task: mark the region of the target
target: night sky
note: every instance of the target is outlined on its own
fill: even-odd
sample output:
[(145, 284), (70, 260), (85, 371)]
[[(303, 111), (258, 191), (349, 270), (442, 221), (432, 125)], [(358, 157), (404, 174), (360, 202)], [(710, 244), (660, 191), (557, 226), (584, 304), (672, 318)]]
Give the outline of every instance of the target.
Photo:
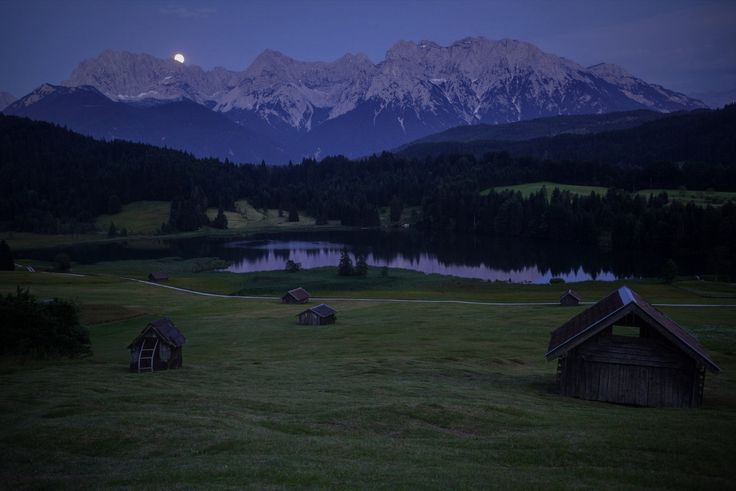
[(0, 0), (0, 89), (20, 97), (44, 82), (57, 83), (65, 79), (79, 62), (109, 48), (169, 57), (181, 51), (189, 63), (208, 68), (219, 66), (242, 71), (263, 50), (269, 47), (301, 60), (333, 60), (348, 52), (364, 52), (375, 62), (382, 60), (387, 49), (398, 40), (432, 40), (444, 46), (467, 36), (520, 39), (587, 66), (604, 61), (618, 64), (642, 79), (687, 93), (736, 89), (736, 0), (691, 1), (682, 0), (552, 1), (296, 1), (206, 2), (184, 1), (74, 1)]

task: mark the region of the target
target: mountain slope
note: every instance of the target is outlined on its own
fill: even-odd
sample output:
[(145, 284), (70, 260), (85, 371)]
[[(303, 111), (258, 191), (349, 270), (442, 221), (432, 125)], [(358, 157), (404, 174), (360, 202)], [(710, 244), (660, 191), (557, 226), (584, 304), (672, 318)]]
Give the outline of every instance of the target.
[(1, 91), (0, 92), (0, 111), (4, 110), (4, 108), (8, 106), (16, 100), (16, 98), (11, 94), (7, 92)]
[(281, 161), (285, 155), (274, 145), (217, 113), (188, 99), (133, 105), (114, 101), (106, 97), (95, 88), (89, 86), (65, 87), (46, 84), (11, 105), (3, 112), (10, 115), (20, 116), (57, 123), (85, 135), (108, 140), (119, 139), (150, 144), (188, 151), (199, 157), (213, 157), (240, 162), (256, 162), (264, 159)]
[(569, 134), (519, 141), (505, 141), (479, 140), (463, 142), (429, 142), (410, 145), (401, 150), (399, 154), (406, 157), (421, 158), (443, 154), (465, 154), (482, 155), (489, 152), (507, 152), (512, 155), (554, 160), (593, 161), (621, 165), (644, 165), (659, 161), (700, 161), (732, 164), (736, 149), (736, 105), (719, 110), (700, 110), (676, 114), (642, 124), (633, 128), (582, 135)]
[(497, 41), (475, 36), (442, 47), (430, 41), (398, 42), (387, 51), (385, 59), (375, 64), (363, 54), (349, 54), (331, 62), (308, 62), (296, 60), (276, 51), (265, 50), (244, 71), (236, 72), (218, 68), (209, 71), (144, 54), (106, 51), (95, 58), (83, 61), (64, 84), (70, 87), (93, 86), (113, 101), (130, 103), (148, 100), (170, 101), (186, 98), (225, 116), (233, 122), (282, 146), (287, 159), (297, 160), (304, 156), (340, 154), (353, 157), (392, 148), (440, 131), (461, 125), (506, 123), (560, 115), (596, 114), (644, 109), (661, 112), (688, 110), (703, 107), (702, 102), (634, 77), (615, 65), (602, 64), (587, 68), (521, 41), (506, 39)]
[(469, 142), (479, 140), (510, 141), (519, 141), (565, 134), (588, 134), (632, 128), (648, 122), (666, 117), (668, 114), (647, 110), (600, 114), (550, 117), (496, 125), (484, 124), (459, 126), (448, 130), (430, 135), (405, 145), (400, 150), (418, 144), (441, 142)]

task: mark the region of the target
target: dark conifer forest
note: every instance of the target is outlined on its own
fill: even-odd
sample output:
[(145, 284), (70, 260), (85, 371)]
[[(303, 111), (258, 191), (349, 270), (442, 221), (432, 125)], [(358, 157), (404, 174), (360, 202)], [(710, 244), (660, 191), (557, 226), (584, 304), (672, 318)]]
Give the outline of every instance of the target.
[[(247, 198), (254, 207), (288, 210), (290, 215), (302, 212), (319, 219), (318, 224), (337, 219), (345, 226), (379, 226), (379, 209), (385, 206), (396, 219), (404, 208), (414, 208), (416, 227), (430, 233), (464, 233), (498, 237), (518, 237), (587, 243), (607, 247), (657, 252), (667, 257), (709, 253), (733, 272), (736, 247), (736, 206), (732, 203), (706, 207), (674, 202), (666, 195), (644, 198), (631, 191), (654, 188), (736, 191), (736, 155), (703, 161), (653, 160), (644, 165), (625, 166), (595, 161), (544, 160), (492, 152), (479, 157), (472, 155), (443, 155), (414, 159), (386, 153), (352, 161), (342, 157), (330, 157), (318, 162), (307, 158), (298, 165), (278, 166), (224, 163), (213, 159), (197, 159), (187, 153), (121, 141), (103, 142), (84, 137), (53, 125), (0, 115), (0, 229), (49, 233), (91, 231), (96, 216), (137, 200), (165, 200), (173, 202), (167, 231), (194, 230), (210, 223), (204, 212), (208, 205), (232, 210), (237, 199)], [(514, 192), (480, 192), (495, 187), (537, 181), (609, 187), (605, 195), (580, 196), (553, 190), (543, 190), (526, 197)], [(691, 145), (708, 144), (693, 138)], [(222, 228), (222, 219), (213, 225)], [(736, 111), (733, 105), (723, 111)]]

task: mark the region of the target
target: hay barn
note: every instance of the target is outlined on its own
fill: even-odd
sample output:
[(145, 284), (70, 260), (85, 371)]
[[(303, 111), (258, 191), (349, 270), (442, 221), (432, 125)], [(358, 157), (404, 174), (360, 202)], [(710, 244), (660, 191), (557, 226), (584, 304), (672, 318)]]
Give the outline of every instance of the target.
[(170, 279), (169, 278), (168, 274), (161, 272), (153, 272), (148, 275), (148, 280), (152, 282), (158, 282), (167, 281)]
[(298, 324), (305, 325), (319, 325), (332, 324), (336, 322), (336, 310), (325, 304), (321, 304), (317, 306), (306, 310), (298, 314)]
[(706, 370), (716, 373), (721, 370), (694, 336), (659, 311), (627, 287), (623, 287), (552, 331), (546, 359), (558, 358), (558, 380), (561, 393), (572, 397), (639, 406), (664, 407), (699, 407), (702, 402)]
[(582, 299), (578, 293), (571, 289), (568, 289), (560, 298), (560, 305), (565, 306), (578, 306)]
[(304, 288), (300, 287), (289, 291), (282, 297), (282, 303), (293, 304), (304, 304), (309, 301), (310, 295)]
[(175, 326), (172, 320), (166, 317), (148, 324), (138, 336), (132, 341), (128, 347), (131, 353), (130, 370), (134, 372), (144, 372), (178, 368), (182, 367), (182, 348), (186, 341), (185, 337)]

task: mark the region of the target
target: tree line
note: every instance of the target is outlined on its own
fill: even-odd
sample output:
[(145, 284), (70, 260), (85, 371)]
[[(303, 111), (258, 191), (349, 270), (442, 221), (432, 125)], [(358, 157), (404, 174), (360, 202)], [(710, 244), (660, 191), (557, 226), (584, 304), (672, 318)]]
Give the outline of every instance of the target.
[[(504, 153), (489, 153), (479, 157), (472, 155), (444, 155), (415, 159), (385, 153), (354, 161), (339, 156), (321, 160), (305, 159), (297, 166), (241, 165), (209, 159), (198, 159), (187, 153), (123, 141), (100, 142), (49, 124), (0, 115), (0, 229), (55, 233), (93, 230), (95, 216), (120, 209), (121, 204), (142, 200), (161, 200), (173, 202), (166, 231), (189, 230), (211, 224), (205, 213), (208, 206), (218, 206), (217, 226), (227, 226), (224, 210), (234, 210), (236, 200), (246, 198), (254, 207), (289, 210), (289, 216), (298, 219), (298, 209), (316, 218), (318, 224), (334, 219), (347, 226), (379, 226), (381, 207), (388, 207), (393, 220), (398, 220), (404, 208), (412, 207), (418, 226), (433, 233), (466, 232), (492, 236), (529, 237), (600, 244), (607, 247), (661, 250), (674, 255), (690, 250), (733, 258), (735, 249), (732, 230), (733, 206), (701, 207), (671, 203), (663, 195), (649, 200), (629, 192), (649, 188), (675, 188), (736, 191), (736, 156), (719, 162), (658, 161), (631, 168), (603, 163), (514, 157)], [(525, 198), (517, 194), (491, 192), (484, 196), (480, 191), (496, 187), (540, 180), (612, 188), (605, 196), (577, 196), (548, 190)]]

